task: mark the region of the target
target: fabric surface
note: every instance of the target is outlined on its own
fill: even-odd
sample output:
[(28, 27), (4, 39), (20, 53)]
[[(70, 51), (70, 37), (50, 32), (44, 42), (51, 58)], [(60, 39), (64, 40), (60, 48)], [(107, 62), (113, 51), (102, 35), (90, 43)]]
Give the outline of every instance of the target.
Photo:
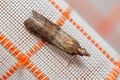
[[(1, 0), (0, 3), (0, 56), (0, 80), (8, 79), (9, 80), (38, 80), (36, 79), (43, 80), (67, 80), (96, 79), (118, 79), (119, 80), (119, 74), (120, 70), (119, 65), (119, 54), (114, 50), (98, 35), (97, 34), (73, 9), (70, 13), (66, 13), (66, 11), (70, 6), (63, 0)], [(55, 47), (51, 45), (45, 43), (35, 36), (31, 34), (26, 30), (24, 25), (23, 23), (28, 17), (32, 16), (32, 10), (34, 10), (44, 16), (48, 19), (56, 24), (61, 21), (63, 22), (61, 26), (60, 27), (80, 43), (81, 46), (87, 49), (91, 56), (89, 57), (85, 57), (77, 56), (75, 59), (74, 57), (69, 55)], [(68, 64), (71, 59), (73, 59), (70, 63), (69, 67)], [(115, 75), (113, 76), (114, 71)]]

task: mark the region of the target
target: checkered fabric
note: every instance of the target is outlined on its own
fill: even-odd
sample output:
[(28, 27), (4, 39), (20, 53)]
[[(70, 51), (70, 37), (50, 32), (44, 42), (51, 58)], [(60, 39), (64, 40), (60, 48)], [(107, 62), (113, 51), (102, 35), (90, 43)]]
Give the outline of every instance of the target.
[[(119, 80), (120, 65), (119, 54), (112, 48), (84, 21), (80, 15), (79, 15), (73, 10), (71, 8), (64, 0), (1, 0), (0, 3), (0, 80), (7, 80), (5, 79), (12, 80), (85, 80), (89, 79), (94, 80), (100, 79), (113, 80), (117, 79)], [(45, 43), (35, 36), (30, 34), (25, 28), (24, 24), (23, 23), (28, 17), (32, 16), (32, 10), (34, 10), (44, 16), (52, 22), (58, 25), (59, 26), (66, 32), (79, 42), (81, 46), (87, 49), (91, 56), (89, 57), (84, 57), (78, 56), (75, 58), (72, 56), (51, 45)], [(68, 62), (72, 59), (69, 66), (68, 67)]]

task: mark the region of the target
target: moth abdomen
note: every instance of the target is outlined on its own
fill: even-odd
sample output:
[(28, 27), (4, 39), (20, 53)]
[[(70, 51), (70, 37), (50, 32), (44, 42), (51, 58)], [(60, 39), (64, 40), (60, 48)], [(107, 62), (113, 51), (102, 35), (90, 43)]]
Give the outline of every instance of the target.
[(44, 40), (53, 45), (66, 52), (71, 55), (75, 55), (86, 56), (90, 56), (84, 47), (83, 49), (78, 42), (68, 34), (55, 24), (48, 20), (44, 17), (38, 13), (34, 11), (33, 12), (33, 18), (31, 18), (27, 19), (24, 23), (27, 29), (32, 33), (38, 37), (39, 37)]

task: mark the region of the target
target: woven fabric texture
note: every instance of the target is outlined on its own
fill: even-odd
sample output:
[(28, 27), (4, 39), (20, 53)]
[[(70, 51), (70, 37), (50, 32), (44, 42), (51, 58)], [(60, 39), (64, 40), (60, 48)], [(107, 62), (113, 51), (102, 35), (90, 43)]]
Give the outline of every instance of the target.
[[(119, 80), (120, 76), (119, 77), (120, 67), (119, 54), (104, 41), (79, 15), (73, 10), (69, 11), (70, 6), (63, 0), (1, 0), (0, 3), (0, 80), (6, 80), (4, 79), (13, 80), (65, 80), (74, 80), (95, 79), (93, 80), (100, 79), (104, 79), (108, 80), (113, 79), (113, 80), (117, 79)], [(51, 45), (45, 43), (35, 36), (30, 34), (25, 28), (24, 24), (23, 23), (28, 17), (32, 16), (32, 10), (34, 10), (44, 16), (52, 22), (56, 24), (60, 24), (60, 20), (62, 22), (60, 26), (61, 28), (79, 42), (81, 46), (87, 49), (91, 56), (89, 57), (84, 57), (78, 56), (74, 59), (73, 56), (69, 55), (55, 47)], [(71, 59), (73, 59), (70, 63), (69, 67), (68, 64)]]

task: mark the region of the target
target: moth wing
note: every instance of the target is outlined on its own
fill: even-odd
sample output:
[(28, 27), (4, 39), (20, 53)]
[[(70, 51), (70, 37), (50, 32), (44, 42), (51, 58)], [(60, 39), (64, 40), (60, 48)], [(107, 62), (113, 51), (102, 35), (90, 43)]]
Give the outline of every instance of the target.
[(45, 22), (45, 17), (41, 15), (37, 12), (36, 11), (32, 11), (33, 15), (33, 18), (38, 21), (42, 21)]
[(78, 51), (76, 47), (72, 45), (68, 45), (68, 50), (71, 55), (76, 55), (74, 54), (79, 52)]

